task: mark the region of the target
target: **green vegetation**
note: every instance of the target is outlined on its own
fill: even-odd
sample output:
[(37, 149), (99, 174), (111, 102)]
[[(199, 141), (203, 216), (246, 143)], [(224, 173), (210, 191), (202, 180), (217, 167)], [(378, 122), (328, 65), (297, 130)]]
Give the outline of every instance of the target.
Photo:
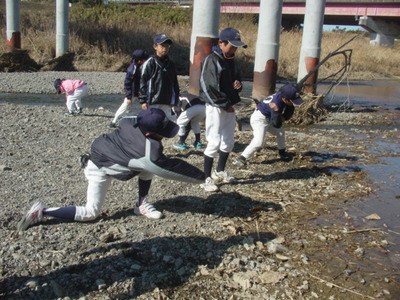
[[(176, 8), (163, 5), (154, 5), (132, 6), (124, 4), (104, 4), (97, 0), (82, 0), (72, 4), (69, 17), (70, 21), (70, 51), (75, 53), (74, 64), (78, 71), (123, 71), (130, 60), (130, 55), (135, 48), (143, 48), (153, 54), (152, 38), (155, 34), (163, 32), (171, 36), (174, 41), (170, 54), (177, 66), (179, 74), (188, 74), (190, 63), (190, 49), (192, 12), (192, 8)], [(323, 37), (321, 48), (321, 59), (355, 35), (358, 37), (346, 47), (353, 49), (351, 72), (348, 79), (364, 79), (391, 78), (400, 76), (400, 63), (399, 42), (392, 48), (370, 46), (368, 32), (326, 32)], [(21, 36), (22, 48), (28, 50), (31, 57), (39, 64), (43, 64), (55, 58), (55, 1), (21, 1)], [(250, 46), (246, 49), (238, 51), (237, 59), (242, 70), (243, 76), (249, 78), (253, 76), (255, 52), (258, 26), (255, 14), (221, 14), (220, 29), (230, 26), (237, 28), (242, 32), (243, 40)], [(297, 77), (298, 61), (302, 36), (301, 29), (291, 31), (282, 31), (280, 39), (280, 48), (278, 66), (278, 77), (293, 79)], [(342, 65), (341, 57), (337, 57), (319, 69), (319, 76), (324, 77), (332, 73)], [(0, 19), (5, 24), (5, 8), (3, 4)], [(6, 52), (5, 43), (0, 48), (0, 52)], [(0, 34), (5, 42), (5, 29)]]

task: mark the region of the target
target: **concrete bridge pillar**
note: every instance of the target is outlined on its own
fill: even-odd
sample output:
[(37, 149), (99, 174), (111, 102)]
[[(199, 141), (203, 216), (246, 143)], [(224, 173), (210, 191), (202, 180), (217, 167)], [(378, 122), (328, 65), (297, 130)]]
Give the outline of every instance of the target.
[(69, 22), (68, 18), (69, 14), (69, 0), (57, 0), (56, 3), (56, 57), (62, 56), (68, 51), (69, 47)]
[(362, 16), (359, 20), (359, 25), (371, 33), (370, 38), (370, 45), (375, 46), (386, 46), (393, 47), (394, 43), (395, 37), (400, 34), (400, 26), (393, 22), (388, 22), (378, 18), (374, 18), (366, 16)]
[[(306, 3), (302, 40), (299, 63), (298, 77), (297, 82), (301, 81), (312, 69), (318, 65), (320, 57), (321, 48), (322, 32), (324, 20), (324, 13), (326, 0), (307, 0)], [(304, 83), (304, 91), (315, 94), (317, 86), (316, 87), (318, 71), (316, 71), (307, 78)]]
[(16, 49), (20, 49), (21, 47), (20, 21), (20, 0), (6, 0), (6, 28), (7, 26), (6, 33), (7, 39), (6, 43), (10, 50)]
[(195, 95), (199, 95), (199, 82), (201, 69), (201, 63), (207, 55), (212, 52), (212, 47), (218, 43), (218, 36), (220, 9), (220, 0), (194, 0), (193, 7), (193, 14), (190, 56), (189, 85), (188, 92)]
[(260, 5), (259, 22), (255, 56), (254, 75), (252, 97), (256, 99), (260, 100), (274, 93), (276, 86), (276, 79), (278, 64), (278, 60), (282, 11), (283, 0), (261, 0)]

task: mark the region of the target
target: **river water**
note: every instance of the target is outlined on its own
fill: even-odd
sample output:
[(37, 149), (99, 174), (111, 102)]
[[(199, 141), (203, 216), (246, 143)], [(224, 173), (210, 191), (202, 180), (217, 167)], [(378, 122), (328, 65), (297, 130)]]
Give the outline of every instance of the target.
[[(382, 229), (387, 235), (390, 253), (384, 257), (377, 258), (377, 264), (388, 265), (396, 265), (400, 267), (400, 150), (400, 139), (394, 138), (390, 140), (376, 135), (374, 145), (368, 150), (376, 154), (378, 163), (371, 165), (363, 165), (362, 169), (367, 172), (374, 183), (374, 191), (361, 202), (352, 203), (342, 209), (354, 217), (353, 224), (361, 228), (370, 227)], [(349, 82), (344, 82), (333, 88), (324, 100), (328, 104), (338, 104), (359, 106), (364, 108), (373, 107), (380, 107), (384, 110), (399, 111), (400, 116), (400, 81)], [(60, 95), (34, 94), (19, 94), (1, 93), (0, 102), (9, 102), (21, 104), (42, 105), (53, 105), (62, 106), (65, 98)], [(95, 109), (101, 107), (115, 112), (123, 100), (123, 94), (112, 94), (110, 95), (89, 95), (83, 99), (84, 107)], [(251, 98), (252, 82), (244, 82), (243, 96)], [(319, 84), (318, 93), (326, 93), (330, 86), (326, 84)], [(365, 217), (375, 213), (381, 218), (378, 220), (368, 220), (367, 225)], [(400, 117), (393, 123), (392, 130), (400, 130)], [(138, 112), (141, 108), (136, 104), (133, 111)], [(343, 217), (340, 221), (345, 222)]]

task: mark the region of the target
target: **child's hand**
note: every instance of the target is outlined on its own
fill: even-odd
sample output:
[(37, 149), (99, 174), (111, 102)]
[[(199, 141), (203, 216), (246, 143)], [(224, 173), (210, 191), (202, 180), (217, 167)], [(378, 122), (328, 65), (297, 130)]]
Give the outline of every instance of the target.
[(147, 110), (148, 108), (148, 103), (145, 103), (141, 104), (142, 111), (143, 110)]
[(238, 90), (239, 89), (242, 87), (241, 81), (240, 83), (238, 80), (235, 80), (233, 84), (234, 89)]

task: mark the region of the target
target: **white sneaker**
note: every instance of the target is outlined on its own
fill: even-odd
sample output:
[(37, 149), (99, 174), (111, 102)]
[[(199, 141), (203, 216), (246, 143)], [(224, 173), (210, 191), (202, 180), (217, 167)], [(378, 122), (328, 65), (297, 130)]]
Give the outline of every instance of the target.
[(156, 210), (153, 205), (147, 202), (145, 198), (140, 206), (135, 205), (134, 209), (134, 213), (137, 215), (142, 215), (148, 217), (146, 218), (155, 219), (159, 219), (163, 216), (161, 212)]
[(212, 178), (217, 182), (230, 183), (234, 182), (236, 180), (235, 178), (228, 175), (226, 171), (222, 171), (218, 172), (214, 170), (212, 174)]
[(43, 210), (45, 207), (44, 203), (40, 201), (37, 201), (30, 209), (22, 219), (18, 222), (17, 226), (17, 230), (19, 231), (23, 231), (27, 229), (30, 226), (43, 220), (44, 219), (43, 214)]
[(233, 165), (238, 166), (236, 167), (241, 167), (245, 165), (246, 164), (246, 160), (241, 156), (233, 160)]
[(219, 188), (216, 186), (214, 180), (210, 177), (208, 177), (202, 185), (201, 183), (201, 187), (204, 188), (205, 191), (209, 192), (213, 192), (218, 191)]

